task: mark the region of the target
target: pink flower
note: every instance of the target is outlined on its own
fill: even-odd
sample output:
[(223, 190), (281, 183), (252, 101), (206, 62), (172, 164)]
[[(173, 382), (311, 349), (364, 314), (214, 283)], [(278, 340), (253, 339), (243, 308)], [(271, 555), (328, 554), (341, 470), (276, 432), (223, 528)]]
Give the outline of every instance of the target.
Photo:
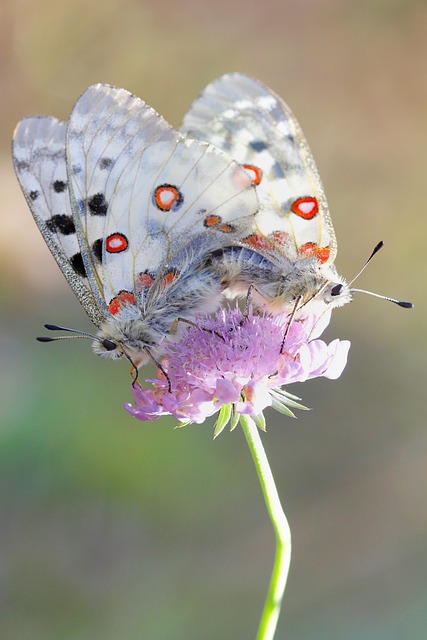
[(268, 405), (288, 415), (293, 415), (291, 408), (305, 408), (297, 402), (298, 398), (280, 389), (284, 385), (321, 376), (334, 379), (340, 376), (345, 366), (350, 345), (348, 341), (335, 340), (328, 345), (318, 338), (320, 325), (324, 329), (324, 321), (313, 316), (291, 321), (288, 315), (269, 316), (265, 313), (253, 314), (251, 309), (246, 318), (238, 307), (220, 310), (214, 317), (199, 319), (197, 327), (190, 326), (179, 342), (168, 347), (166, 359), (162, 363), (170, 384), (159, 370), (157, 380), (146, 380), (154, 385), (151, 389), (143, 389), (138, 383), (133, 386), (135, 406), (125, 405), (126, 410), (140, 420), (154, 420), (165, 415), (173, 415), (181, 424), (191, 422), (202, 423), (207, 417), (219, 412), (215, 436), (231, 421), (232, 429), (237, 423), (239, 414), (250, 414), (261, 428), (265, 426), (263, 411)]

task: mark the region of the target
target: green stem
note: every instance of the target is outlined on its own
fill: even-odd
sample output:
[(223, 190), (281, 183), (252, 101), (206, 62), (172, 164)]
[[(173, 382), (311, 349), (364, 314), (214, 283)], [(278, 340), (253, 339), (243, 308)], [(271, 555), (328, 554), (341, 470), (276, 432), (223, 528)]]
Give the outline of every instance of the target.
[(276, 537), (276, 551), (273, 569), (268, 592), (257, 635), (256, 640), (270, 640), (274, 638), (289, 569), (291, 554), (291, 535), (289, 525), (283, 510), (268, 461), (262, 443), (258, 429), (250, 416), (240, 415), (240, 422), (247, 440), (257, 471), (269, 515), (272, 522)]

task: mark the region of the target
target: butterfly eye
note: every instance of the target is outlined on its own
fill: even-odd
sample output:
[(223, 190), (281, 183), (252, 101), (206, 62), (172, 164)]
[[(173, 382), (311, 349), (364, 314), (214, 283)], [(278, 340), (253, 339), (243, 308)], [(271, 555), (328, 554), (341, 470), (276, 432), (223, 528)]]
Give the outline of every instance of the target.
[(331, 290), (331, 296), (337, 296), (341, 294), (343, 289), (343, 284), (339, 283), (341, 284), (334, 285)]
[(101, 343), (103, 347), (104, 347), (106, 351), (112, 351), (116, 349), (117, 348), (117, 344), (114, 342), (108, 339), (103, 339)]

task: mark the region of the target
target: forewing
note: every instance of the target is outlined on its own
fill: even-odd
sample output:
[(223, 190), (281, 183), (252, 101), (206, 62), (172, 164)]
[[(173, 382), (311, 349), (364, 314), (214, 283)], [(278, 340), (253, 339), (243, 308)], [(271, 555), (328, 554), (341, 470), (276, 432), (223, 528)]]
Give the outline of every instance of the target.
[(79, 213), (81, 245), (86, 242), (83, 258), (88, 275), (110, 313), (116, 313), (120, 302), (138, 302), (137, 293), (162, 278), (165, 284), (172, 283), (190, 263), (194, 264), (204, 255), (233, 241), (251, 229), (258, 202), (249, 175), (224, 153), (208, 144), (184, 138), (150, 107), (124, 90), (102, 85), (94, 85), (79, 99), (71, 115), (68, 130), (67, 154), (72, 198)]
[[(128, 172), (129, 163), (138, 151), (161, 139), (173, 139), (173, 130), (162, 118), (140, 100), (124, 90), (99, 84), (91, 87), (79, 98), (71, 114), (68, 126), (66, 147), (67, 151), (67, 171), (69, 176), (71, 200), (76, 211), (76, 226), (81, 248), (82, 260), (92, 289), (99, 305), (107, 314), (109, 297), (105, 242), (117, 216), (125, 216), (127, 212), (114, 211), (111, 201), (117, 197), (117, 190), (126, 191), (132, 190), (132, 179)], [(116, 269), (117, 277), (122, 279), (124, 288), (130, 272), (130, 265), (122, 260), (121, 270)]]
[[(336, 254), (336, 241), (321, 181), (311, 153), (297, 120), (283, 100), (255, 79), (238, 73), (224, 75), (210, 84), (193, 104), (183, 121), (182, 131), (192, 137), (210, 142), (222, 149), (247, 168), (256, 186), (261, 208), (256, 218), (256, 237), (250, 239), (262, 249), (263, 242), (266, 255), (276, 251), (292, 262), (302, 257), (316, 255), (322, 263), (332, 262)], [(268, 239), (264, 244), (263, 237)]]
[(97, 326), (101, 324), (103, 317), (89, 288), (81, 260), (78, 239), (76, 233), (74, 216), (70, 205), (65, 154), (66, 124), (52, 117), (30, 117), (23, 120), (18, 124), (14, 133), (12, 148), (13, 162), (17, 177), (32, 214), (49, 248), (71, 287), (91, 319)]

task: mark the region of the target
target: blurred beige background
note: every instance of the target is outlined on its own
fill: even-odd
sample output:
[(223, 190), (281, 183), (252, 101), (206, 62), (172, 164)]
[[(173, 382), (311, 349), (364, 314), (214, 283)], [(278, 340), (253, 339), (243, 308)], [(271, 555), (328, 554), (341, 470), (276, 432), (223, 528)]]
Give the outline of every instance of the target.
[(66, 119), (78, 95), (94, 82), (107, 82), (127, 88), (143, 98), (176, 126), (194, 97), (215, 77), (234, 70), (253, 74), (285, 98), (296, 114), (313, 150), (326, 190), (339, 242), (338, 270), (351, 279), (380, 238), (387, 244), (358, 282), (358, 286), (416, 302), (412, 312), (361, 295), (335, 315), (326, 335), (351, 339), (350, 364), (337, 382), (319, 380), (289, 389), (315, 410), (292, 421), (270, 413), (268, 433), (263, 437), (293, 532), (294, 545), (291, 572), (277, 638), (300, 640), (424, 640), (427, 636), (427, 474), (425, 293), (426, 265), (427, 4), (414, 0), (234, 1), (104, 1), (2, 0), (0, 7), (0, 112), (1, 273), (0, 564), (0, 637), (5, 640), (218, 639), (244, 640), (254, 637), (272, 566), (274, 540), (248, 451), (239, 429), (212, 442), (211, 424), (174, 431), (172, 422), (146, 424), (134, 422), (120, 407), (131, 398), (126, 366), (97, 360), (83, 341), (44, 345), (34, 342), (45, 321), (90, 330), (91, 325), (65, 282), (37, 230), (15, 180), (10, 159), (10, 140), (15, 123), (26, 114), (51, 114)]

